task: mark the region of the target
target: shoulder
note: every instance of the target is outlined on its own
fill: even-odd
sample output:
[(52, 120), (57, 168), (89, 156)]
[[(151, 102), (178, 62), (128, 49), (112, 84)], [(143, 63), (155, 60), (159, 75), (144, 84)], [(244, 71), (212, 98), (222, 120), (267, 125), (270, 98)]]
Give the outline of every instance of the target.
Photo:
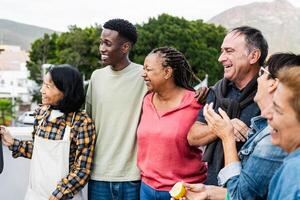
[(298, 176), (296, 176), (300, 178), (300, 164), (299, 166), (300, 160), (300, 155), (297, 156), (292, 158), (290, 158), (287, 160), (286, 161), (284, 166), (284, 170), (289, 171), (291, 170), (296, 171)]
[(150, 92), (146, 94), (144, 98), (144, 105), (145, 103), (149, 103), (153, 100), (152, 99), (154, 93), (152, 92)]
[(195, 107), (193, 108), (200, 109), (203, 105), (199, 103), (198, 103), (197, 99), (195, 97), (195, 91), (193, 91), (185, 89), (185, 94), (184, 101), (185, 101), (191, 105), (189, 106)]
[(97, 69), (94, 71), (93, 72), (91, 76), (91, 79), (93, 79), (98, 76), (102, 74), (107, 72), (109, 67), (110, 66), (107, 66), (99, 69)]
[(223, 78), (223, 79), (218, 80), (212, 88), (213, 89), (215, 90), (219, 88), (220, 86), (221, 88), (221, 86), (224, 82), (226, 79)]
[(49, 106), (44, 105), (40, 105), (34, 112), (35, 117), (37, 120), (41, 119), (48, 110), (49, 108)]
[(130, 66), (129, 64), (130, 70), (131, 71), (133, 71), (140, 74), (143, 70), (143, 65), (142, 65), (135, 63), (131, 62)]
[[(264, 136), (265, 137), (261, 137), (260, 138), (258, 134), (259, 140), (255, 141), (254, 139), (255, 144), (256, 142), (257, 144), (254, 151), (254, 155), (258, 155), (261, 157), (263, 157), (270, 158), (270, 159), (282, 161), (287, 155), (287, 153), (277, 146), (273, 145), (271, 141), (271, 136), (269, 133)], [(269, 131), (269, 129), (267, 128), (262, 131)]]
[(74, 124), (75, 123), (80, 126), (84, 125), (93, 124), (93, 120), (88, 115), (86, 112), (87, 111), (80, 111), (76, 112), (76, 113), (74, 121), (75, 120)]
[(210, 88), (207, 96), (206, 103), (209, 103), (214, 102), (215, 96), (216, 98), (215, 92), (213, 88)]
[(131, 64), (129, 64), (139, 69), (143, 69), (143, 65), (137, 63), (131, 62)]
[(95, 134), (96, 134), (95, 130), (95, 126), (93, 120), (89, 117), (85, 111), (77, 111), (75, 117), (73, 124), (73, 129), (75, 133), (75, 136), (72, 136), (80, 140), (84, 138), (85, 143), (91, 139), (95, 139)]
[(300, 163), (300, 158), (298, 157), (299, 158), (294, 158), (286, 160), (284, 162), (281, 168), (278, 172), (279, 177), (279, 181), (277, 182), (280, 182), (285, 185), (290, 185), (290, 187), (294, 187), (297, 185), (298, 188), (300, 189), (299, 181), (300, 177), (300, 168), (299, 161)]

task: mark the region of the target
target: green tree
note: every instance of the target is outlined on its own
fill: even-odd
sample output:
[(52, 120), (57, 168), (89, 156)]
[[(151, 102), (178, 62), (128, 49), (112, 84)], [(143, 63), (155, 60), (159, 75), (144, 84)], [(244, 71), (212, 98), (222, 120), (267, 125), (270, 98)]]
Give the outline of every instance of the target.
[(50, 35), (44, 33), (44, 37), (36, 40), (36, 41), (32, 43), (31, 48), (29, 52), (30, 61), (27, 62), (27, 67), (30, 72), (30, 76), (29, 78), (35, 81), (39, 84), (42, 82), (41, 76), (42, 77), (41, 72), (42, 74), (41, 68), (42, 64), (49, 63), (51, 63), (52, 60), (56, 60), (56, 41), (58, 37), (59, 36), (55, 33), (54, 33)]
[(0, 99), (0, 125), (4, 124), (7, 125), (6, 123), (11, 120), (12, 116), (12, 106), (13, 108), (12, 102), (8, 99)]
[[(95, 25), (95, 27), (90, 27), (83, 29), (79, 28), (75, 26), (70, 26), (69, 31), (61, 34), (54, 33), (50, 35), (46, 34), (41, 38), (32, 43), (30, 52), (29, 53), (30, 61), (26, 63), (30, 73), (30, 79), (34, 80), (40, 86), (42, 82), (42, 70), (41, 66), (44, 64), (70, 64), (78, 68), (84, 75), (88, 80), (92, 72), (96, 69), (101, 67), (99, 60), (99, 53), (98, 49), (99, 43), (99, 37), (101, 32), (101, 28), (99, 25)], [(33, 100), (40, 102), (40, 95), (38, 87), (33, 96)]]
[(99, 60), (99, 53), (98, 49), (99, 43), (99, 37), (101, 32), (101, 28), (98, 24), (94, 27), (90, 27), (83, 29), (79, 28), (75, 26), (69, 26), (69, 32), (62, 33), (59, 38), (58, 36), (56, 46), (57, 44), (56, 60), (54, 60), (58, 63), (67, 63), (72, 65), (76, 67), (88, 78), (89, 78), (92, 72), (96, 69), (101, 67)]
[[(139, 36), (138, 42), (133, 49), (130, 56), (133, 61), (142, 64), (146, 55), (154, 48), (162, 46), (171, 46), (176, 48), (182, 52), (189, 61), (194, 71), (200, 79), (204, 78), (207, 73), (209, 76), (209, 85), (213, 84), (222, 77), (222, 68), (216, 59), (218, 59), (220, 46), (225, 35), (226, 31), (223, 27), (205, 23), (201, 20), (197, 20), (189, 21), (183, 18), (175, 17), (167, 14), (163, 14), (155, 18), (150, 18), (148, 22), (142, 25), (137, 24), (137, 29)], [(100, 26), (96, 24), (94, 27), (90, 27), (83, 29), (76, 26), (70, 26), (69, 31), (61, 34), (54, 33), (50, 35), (45, 34), (44, 37), (37, 40), (32, 44), (29, 54), (30, 60), (27, 64), (30, 74), (30, 78), (41, 85), (41, 65), (46, 63), (53, 64), (60, 64), (67, 63), (77, 67), (84, 75), (87, 80), (93, 71), (98, 68), (102, 67), (99, 61), (99, 37), (102, 30)], [(37, 100), (39, 95), (35, 95)]]
[(223, 39), (226, 33), (226, 29), (220, 26), (205, 23), (201, 20), (189, 21), (183, 18), (175, 17), (167, 14), (163, 14), (155, 18), (150, 18), (147, 23), (137, 26), (139, 37), (138, 41), (131, 54), (133, 60), (139, 63), (143, 63), (145, 56), (154, 48), (162, 46), (171, 46), (176, 48), (184, 54), (190, 63), (194, 71), (200, 79), (204, 79), (205, 74), (209, 74), (209, 83), (213, 84), (222, 77), (222, 71), (223, 69), (218, 62), (219, 50)]

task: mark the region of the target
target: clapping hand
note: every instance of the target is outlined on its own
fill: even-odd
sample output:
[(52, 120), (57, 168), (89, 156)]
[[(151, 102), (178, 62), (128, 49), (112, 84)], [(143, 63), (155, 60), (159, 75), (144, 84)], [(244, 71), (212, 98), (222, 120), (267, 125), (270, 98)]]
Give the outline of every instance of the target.
[(234, 128), (234, 136), (236, 141), (239, 142), (241, 141), (244, 142), (246, 141), (248, 136), (248, 132), (250, 128), (242, 121), (240, 119), (234, 118), (235, 119), (231, 119), (231, 122)]
[(230, 137), (230, 138), (234, 138), (234, 126), (233, 126), (231, 121), (227, 114), (220, 108), (218, 108), (219, 114), (216, 113), (213, 108), (213, 103), (211, 103), (205, 105), (203, 112), (205, 119), (207, 122), (208, 126), (212, 132), (222, 139)]

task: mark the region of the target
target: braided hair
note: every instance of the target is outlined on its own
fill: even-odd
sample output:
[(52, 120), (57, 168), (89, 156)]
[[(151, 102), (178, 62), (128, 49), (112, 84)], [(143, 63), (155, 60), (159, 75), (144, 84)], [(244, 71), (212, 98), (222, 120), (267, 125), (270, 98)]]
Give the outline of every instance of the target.
[(163, 58), (164, 60), (162, 64), (163, 67), (171, 67), (173, 70), (173, 75), (175, 82), (176, 85), (192, 91), (195, 89), (191, 86), (192, 78), (194, 78), (197, 80), (199, 80), (193, 72), (191, 67), (184, 55), (176, 49), (171, 47), (160, 47), (152, 50), (150, 54), (157, 54)]

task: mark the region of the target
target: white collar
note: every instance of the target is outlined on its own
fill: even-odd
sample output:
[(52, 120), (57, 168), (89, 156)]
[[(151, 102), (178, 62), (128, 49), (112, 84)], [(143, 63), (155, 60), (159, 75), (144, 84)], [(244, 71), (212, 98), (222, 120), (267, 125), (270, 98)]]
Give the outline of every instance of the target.
[(64, 115), (65, 114), (58, 110), (52, 110), (49, 117), (49, 121), (51, 121), (55, 119)]

